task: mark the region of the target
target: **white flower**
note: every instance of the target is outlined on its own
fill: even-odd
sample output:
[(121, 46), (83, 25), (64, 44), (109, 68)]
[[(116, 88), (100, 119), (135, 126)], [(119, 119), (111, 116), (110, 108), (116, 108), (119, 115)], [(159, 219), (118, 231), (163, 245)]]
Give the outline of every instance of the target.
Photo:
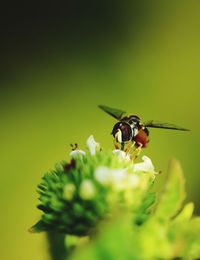
[(146, 156), (143, 156), (142, 158), (143, 162), (134, 164), (133, 166), (133, 170), (136, 171), (140, 171), (147, 172), (155, 174), (157, 174), (157, 172), (155, 172), (154, 167), (150, 158)]
[(113, 169), (111, 172), (111, 183), (113, 188), (118, 191), (126, 190), (126, 183), (128, 178), (127, 169)]
[(108, 186), (108, 185), (113, 187), (114, 189), (121, 190), (125, 190), (128, 186), (132, 188), (138, 185), (138, 178), (136, 181), (137, 176), (133, 177), (133, 180), (131, 174), (128, 174), (126, 168), (118, 169), (111, 169), (107, 167), (103, 166), (101, 166), (97, 168), (95, 172), (95, 177), (97, 181), (103, 185)]
[(120, 183), (125, 179), (127, 178), (127, 170), (126, 168), (124, 169), (113, 169), (111, 172), (112, 181), (115, 183)]
[(91, 155), (95, 155), (97, 150), (101, 149), (100, 148), (99, 142), (98, 144), (94, 139), (93, 135), (92, 135), (87, 139), (86, 144), (89, 149)]
[(81, 198), (87, 200), (91, 199), (95, 196), (96, 192), (96, 189), (92, 181), (90, 180), (83, 180), (83, 181), (80, 186), (80, 194)]
[(130, 158), (129, 154), (127, 154), (123, 151), (118, 149), (114, 149), (116, 150), (113, 150), (113, 154), (117, 155), (118, 156), (123, 159), (127, 160), (128, 162), (130, 159)]
[(118, 183), (122, 182), (122, 180), (126, 178), (126, 169), (108, 169), (110, 168), (103, 166), (101, 166), (97, 168), (95, 172), (95, 177), (97, 181), (104, 185), (110, 185), (108, 184), (115, 185)]
[(107, 184), (109, 183), (110, 173), (110, 169), (108, 167), (104, 166), (102, 166), (98, 167), (95, 171), (95, 176), (96, 180), (102, 184), (106, 185)]
[(138, 175), (134, 174), (129, 174), (128, 176), (127, 189), (129, 187), (130, 188), (134, 188), (138, 186), (140, 182), (140, 179)]
[(85, 151), (81, 150), (75, 150), (71, 151), (69, 155), (70, 155), (70, 157), (74, 159), (81, 156), (85, 156), (86, 152), (85, 154)]

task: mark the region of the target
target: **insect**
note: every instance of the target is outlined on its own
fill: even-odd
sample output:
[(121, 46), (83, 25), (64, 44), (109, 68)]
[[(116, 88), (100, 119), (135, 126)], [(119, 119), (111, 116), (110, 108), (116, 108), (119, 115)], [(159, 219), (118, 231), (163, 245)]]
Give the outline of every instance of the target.
[(135, 115), (133, 115), (125, 116), (126, 112), (122, 110), (108, 107), (109, 106), (99, 105), (99, 109), (100, 108), (107, 113), (119, 121), (114, 125), (111, 135), (112, 134), (117, 144), (115, 145), (117, 149), (119, 143), (121, 146), (121, 150), (125, 150), (125, 146), (127, 143), (131, 143), (133, 147), (137, 149), (145, 148), (149, 142), (149, 132), (148, 128), (157, 128), (175, 130), (185, 131), (189, 131), (189, 129), (177, 126), (173, 124), (165, 123), (152, 120), (146, 122), (142, 122), (139, 116)]

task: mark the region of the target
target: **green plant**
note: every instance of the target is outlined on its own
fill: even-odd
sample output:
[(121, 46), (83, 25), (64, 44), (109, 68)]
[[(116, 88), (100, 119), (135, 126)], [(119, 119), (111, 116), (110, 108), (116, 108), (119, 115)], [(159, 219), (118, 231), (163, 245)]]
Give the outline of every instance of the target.
[(87, 142), (89, 151), (75, 150), (71, 152), (71, 162), (62, 162), (56, 165), (54, 170), (44, 175), (41, 182), (38, 186), (40, 204), (37, 207), (44, 212), (40, 220), (31, 228), (32, 232), (47, 231), (51, 247), (51, 254), (53, 259), (65, 259), (70, 257), (74, 259), (171, 259), (179, 257), (189, 259), (200, 257), (200, 217), (192, 217), (193, 204), (189, 203), (182, 210), (182, 204), (185, 197), (184, 180), (179, 163), (175, 160), (171, 160), (167, 181), (163, 192), (156, 200), (156, 195), (153, 191), (153, 185), (156, 174), (152, 162), (148, 157), (144, 156), (142, 163), (134, 163), (125, 152), (119, 150), (109, 151), (102, 151), (91, 135)]

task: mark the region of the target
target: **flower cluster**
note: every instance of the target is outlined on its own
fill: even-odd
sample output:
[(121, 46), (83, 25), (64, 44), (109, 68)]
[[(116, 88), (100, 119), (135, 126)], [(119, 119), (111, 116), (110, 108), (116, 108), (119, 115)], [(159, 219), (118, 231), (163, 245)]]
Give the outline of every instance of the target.
[[(132, 156), (120, 150), (108, 151), (103, 150), (91, 135), (86, 142), (88, 148), (86, 151), (75, 149), (70, 153), (71, 160), (56, 164), (55, 169), (44, 175), (41, 182), (38, 186), (40, 204), (37, 206), (43, 213), (41, 220), (32, 227), (31, 232), (49, 231), (48, 235), (53, 236), (54, 240), (49, 240), (51, 245), (59, 259), (66, 259), (70, 254), (71, 259), (99, 259), (99, 255), (103, 259), (128, 259), (200, 259), (200, 217), (193, 217), (193, 204), (189, 203), (182, 207), (185, 196), (185, 190), (184, 179), (180, 165), (175, 159), (171, 161), (164, 190), (157, 197), (157, 203), (155, 203), (155, 193), (151, 191), (157, 173), (150, 159), (146, 156), (142, 156), (142, 162), (136, 163), (131, 160)], [(60, 249), (64, 244), (63, 258), (60, 257)]]
[[(79, 150), (74, 150), (70, 152), (71, 161), (58, 163), (54, 170), (44, 175), (42, 182), (38, 186), (39, 197), (40, 203), (38, 207), (43, 213), (41, 220), (32, 227), (32, 231), (38, 232), (43, 231), (53, 230), (79, 236), (88, 235), (96, 226), (99, 220), (107, 218), (115, 207), (124, 207), (128, 209), (132, 212), (140, 212), (140, 215), (136, 214), (135, 222), (141, 223), (149, 213), (148, 208), (153, 202), (155, 197), (150, 190), (156, 174), (151, 160), (144, 155), (143, 162), (135, 163), (131, 160), (128, 154), (121, 150), (107, 151), (100, 150), (100, 146), (91, 135), (86, 142), (88, 149), (87, 151)], [(145, 200), (151, 201), (148, 206), (142, 209), (141, 204)]]

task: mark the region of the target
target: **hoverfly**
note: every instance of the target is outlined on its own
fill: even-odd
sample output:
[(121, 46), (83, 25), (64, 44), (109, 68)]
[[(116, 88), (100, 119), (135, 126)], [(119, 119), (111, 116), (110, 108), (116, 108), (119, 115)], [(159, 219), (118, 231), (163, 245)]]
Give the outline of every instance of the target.
[(99, 109), (100, 108), (107, 113), (119, 121), (115, 124), (111, 133), (115, 139), (116, 143), (116, 148), (118, 148), (118, 144), (122, 145), (121, 146), (121, 150), (125, 150), (125, 144), (130, 143), (134, 146), (135, 149), (139, 149), (146, 147), (149, 141), (149, 132), (148, 128), (157, 128), (175, 130), (185, 131), (189, 131), (189, 129), (184, 128), (177, 126), (173, 124), (165, 123), (152, 120), (146, 122), (142, 122), (140, 118), (136, 115), (133, 115), (125, 116), (126, 112), (119, 109), (111, 108), (107, 106), (101, 105), (99, 105)]

